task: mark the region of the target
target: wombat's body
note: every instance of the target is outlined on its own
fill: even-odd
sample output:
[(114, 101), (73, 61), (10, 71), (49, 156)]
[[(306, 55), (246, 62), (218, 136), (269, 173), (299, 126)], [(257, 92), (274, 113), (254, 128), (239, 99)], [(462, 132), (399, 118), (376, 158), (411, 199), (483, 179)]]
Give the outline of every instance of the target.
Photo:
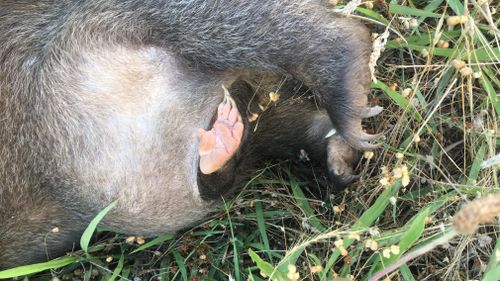
[[(371, 138), (361, 132), (361, 119), (366, 113), (366, 96), (370, 80), (367, 65), (370, 47), (366, 29), (353, 20), (332, 15), (322, 7), (303, 1), (268, 1), (264, 3), (252, 1), (129, 1), (23, 1), (7, 0), (0, 3), (0, 169), (0, 269), (47, 259), (70, 250), (92, 218), (112, 201), (117, 200), (118, 204), (104, 219), (103, 224), (123, 233), (152, 236), (192, 225), (216, 208), (217, 199), (239, 186), (245, 175), (263, 159), (294, 155), (303, 147), (318, 161), (328, 161), (333, 177), (343, 184), (353, 179), (350, 160), (355, 158), (352, 148), (339, 137), (328, 140), (324, 137), (334, 126), (347, 143), (358, 149), (367, 148)], [(205, 174), (200, 171), (198, 128), (212, 128), (218, 104), (223, 100), (222, 85), (232, 86), (231, 92), (237, 103), (245, 129), (236, 153), (217, 171)], [(246, 109), (255, 90), (243, 81), (266, 71), (293, 76), (313, 90), (321, 109), (312, 102), (296, 103), (286, 99), (286, 92), (278, 104), (263, 114), (257, 129), (247, 121), (250, 114)], [(59, 233), (51, 233), (53, 227), (59, 227)]]

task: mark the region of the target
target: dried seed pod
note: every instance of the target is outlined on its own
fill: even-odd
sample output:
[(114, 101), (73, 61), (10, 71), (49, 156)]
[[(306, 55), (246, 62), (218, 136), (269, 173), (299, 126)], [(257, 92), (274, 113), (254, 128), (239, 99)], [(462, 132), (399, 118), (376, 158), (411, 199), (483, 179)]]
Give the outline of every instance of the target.
[(378, 250), (378, 243), (374, 240), (370, 238), (365, 241), (365, 247), (368, 248), (369, 248), (373, 251), (374, 251)]
[(418, 144), (421, 140), (420, 136), (419, 135), (415, 135), (413, 139), (416, 144)]
[(128, 244), (132, 244), (136, 241), (136, 237), (134, 236), (130, 236), (126, 238), (125, 242)]
[(390, 248), (391, 253), (395, 255), (401, 254), (400, 253), (400, 247), (397, 245), (391, 245)]
[(397, 83), (391, 83), (387, 86), (392, 90), (395, 91), (397, 89), (398, 85)]
[(146, 242), (144, 238), (139, 236), (136, 238), (136, 242), (138, 245), (142, 245)]
[(417, 28), (419, 24), (417, 19), (413, 18), (412, 17), (409, 21), (409, 27), (412, 28)]
[(461, 75), (465, 77), (466, 76), (470, 76), (474, 73), (473, 72), (472, 68), (465, 66), (467, 67), (464, 67), (461, 69), (460, 70)]
[(320, 265), (315, 265), (310, 267), (310, 272), (313, 273), (318, 273), (323, 271), (323, 267)]
[(337, 248), (342, 247), (344, 242), (343, 239), (339, 239), (335, 241), (334, 244)]
[(405, 88), (401, 93), (403, 97), (407, 97), (411, 94), (412, 90), (411, 88)]
[(427, 58), (429, 56), (429, 52), (428, 50), (424, 48), (420, 53), (423, 58)]
[(384, 250), (383, 248), (382, 255), (386, 258), (390, 258), (391, 254), (391, 250), (389, 248), (385, 248)]
[(440, 40), (437, 43), (437, 47), (442, 48), (449, 48), (449, 43), (448, 41)]
[(269, 93), (269, 97), (271, 101), (272, 102), (276, 102), (278, 101), (280, 97), (280, 93), (278, 92), (271, 92)]
[(483, 198), (477, 199), (464, 206), (459, 212), (454, 215), (453, 220), (453, 225), (455, 229), (458, 233), (465, 234), (472, 233), (480, 224), (489, 222), (495, 218), (496, 216), (500, 215), (500, 194), (492, 194)]
[(459, 70), (464, 67), (465, 67), (466, 64), (465, 61), (459, 59), (455, 59), (451, 62), (453, 66), (454, 67), (458, 70)]
[(252, 123), (253, 122), (255, 122), (258, 118), (259, 115), (257, 113), (253, 113), (248, 117), (248, 121)]
[(348, 255), (348, 251), (342, 246), (340, 247), (338, 247), (338, 249), (341, 255), (345, 257), (346, 256)]
[(350, 234), (349, 232), (348, 238), (354, 240), (360, 241), (361, 239), (360, 235), (358, 233), (352, 232)]
[(410, 181), (409, 173), (406, 165), (403, 165), (401, 169), (402, 169), (402, 179), (401, 177), (402, 186), (405, 187), (409, 185)]
[(374, 152), (372, 151), (366, 151), (363, 153), (363, 157), (367, 159), (372, 159), (374, 155)]
[(467, 20), (467, 16), (451, 16), (447, 18), (447, 25), (451, 27), (456, 25), (459, 24), (464, 24)]

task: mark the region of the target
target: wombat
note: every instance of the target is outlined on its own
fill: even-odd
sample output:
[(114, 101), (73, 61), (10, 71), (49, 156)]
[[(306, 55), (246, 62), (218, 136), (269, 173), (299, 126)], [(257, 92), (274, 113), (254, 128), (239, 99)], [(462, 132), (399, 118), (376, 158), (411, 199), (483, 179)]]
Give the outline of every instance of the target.
[[(355, 179), (352, 169), (358, 150), (373, 149), (374, 136), (363, 133), (360, 120), (374, 112), (366, 107), (370, 81), (368, 63), (371, 47), (368, 30), (356, 20), (334, 14), (316, 1), (280, 0), (253, 1), (239, 0), (91, 0), (87, 1), (67, 0), (5, 0), (0, 2), (0, 176), (0, 269), (50, 259), (72, 249), (91, 219), (114, 200), (118, 203), (101, 223), (119, 232), (132, 235), (153, 236), (192, 225), (216, 209), (221, 197), (230, 195), (263, 160), (278, 157), (293, 157), (301, 149), (306, 150), (313, 161), (326, 161), (333, 180), (341, 186)], [(253, 94), (266, 99), (254, 82), (263, 77), (283, 77), (289, 79), (280, 90), (282, 96), (256, 118), (250, 110)], [(299, 102), (292, 98), (294, 86), (299, 84), (307, 86), (315, 98)], [(280, 80), (271, 78), (268, 86)], [(230, 95), (224, 93), (223, 86), (228, 87)], [(55, 227), (59, 228), (58, 234), (50, 231)]]

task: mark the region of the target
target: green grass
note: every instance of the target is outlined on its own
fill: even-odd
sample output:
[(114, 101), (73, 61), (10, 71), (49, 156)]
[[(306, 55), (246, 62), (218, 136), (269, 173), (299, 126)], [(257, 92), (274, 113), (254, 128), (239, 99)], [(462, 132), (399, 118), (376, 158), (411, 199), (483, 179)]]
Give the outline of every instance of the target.
[[(498, 166), (481, 169), (481, 163), (499, 153), (500, 79), (500, 35), (491, 30), (500, 23), (498, 15), (483, 13), (475, 1), (449, 0), (427, 1), (393, 1), (383, 4), (376, 0), (373, 9), (362, 6), (355, 13), (366, 20), (373, 32), (381, 34), (390, 26), (390, 37), (377, 65), (371, 99), (385, 108), (384, 113), (367, 121), (366, 125), (373, 130), (387, 132), (387, 142), (369, 159), (363, 159), (356, 169), (364, 176), (346, 191), (325, 195), (328, 188), (321, 171), (316, 171), (317, 178), (304, 176), (287, 163), (265, 169), (245, 187), (237, 197), (227, 202), (223, 210), (197, 227), (175, 235), (165, 234), (142, 245), (126, 243), (124, 236), (107, 232), (98, 234), (94, 243), (88, 247), (89, 235), (94, 232), (94, 224), (82, 239), (82, 250), (55, 261), (0, 272), (0, 278), (34, 274), (26, 279), (41, 280), (56, 277), (68, 280), (133, 280), (138, 277), (144, 280), (265, 280), (291, 280), (294, 268), (303, 280), (347, 280), (339, 277), (366, 280), (379, 270), (397, 261), (403, 255), (441, 236), (451, 228), (451, 217), (465, 202), (492, 192), (499, 192)], [(500, 242), (498, 221), (492, 221), (471, 235), (457, 237), (444, 247), (406, 263), (388, 277), (392, 280), (500, 280)], [(461, 59), (477, 74), (464, 76), (452, 64), (453, 59)], [(468, 22), (449, 28), (446, 23), (447, 16), (468, 15)], [(408, 185), (393, 173), (404, 166), (408, 167)], [(448, 44), (448, 48), (434, 45), (436, 34)], [(500, 10), (498, 2), (490, 1), (490, 9)]]

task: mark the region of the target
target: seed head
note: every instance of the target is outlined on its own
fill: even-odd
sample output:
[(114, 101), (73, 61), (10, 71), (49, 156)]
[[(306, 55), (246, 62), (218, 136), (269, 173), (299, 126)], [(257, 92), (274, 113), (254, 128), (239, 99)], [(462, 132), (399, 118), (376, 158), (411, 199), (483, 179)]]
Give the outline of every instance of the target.
[(366, 248), (370, 248), (373, 252), (374, 251), (378, 250), (378, 243), (374, 240), (370, 238), (365, 241), (365, 246)]
[(130, 236), (126, 238), (125, 242), (128, 244), (132, 244), (136, 241), (136, 237), (134, 236)]
[(395, 255), (398, 255), (400, 252), (400, 247), (397, 245), (391, 245), (390, 248), (391, 253)]
[(409, 21), (409, 27), (412, 28), (417, 28), (419, 24), (417, 19), (413, 18), (412, 17)]
[(374, 155), (374, 152), (372, 151), (366, 151), (363, 153), (363, 157), (367, 159), (372, 159)]
[(411, 88), (406, 88), (401, 92), (403, 97), (407, 97), (411, 94), (412, 90)]
[(311, 266), (310, 269), (311, 273), (318, 273), (323, 271), (323, 267), (320, 265), (313, 265), (315, 266)]
[(495, 218), (496, 216), (500, 215), (500, 194), (493, 194), (486, 197), (474, 200), (463, 207), (459, 212), (454, 215), (453, 220), (453, 225), (457, 232), (464, 234), (470, 233), (474, 231), (480, 224), (489, 222)]
[(269, 97), (272, 102), (276, 102), (278, 101), (280, 97), (280, 93), (278, 92), (270, 92), (269, 95)]
[(456, 25), (459, 24), (464, 24), (467, 20), (467, 16), (451, 16), (447, 18), (447, 25), (451, 27)]
[(252, 113), (248, 118), (249, 122), (255, 122), (258, 118), (259, 115), (256, 113)]
[(464, 77), (470, 76), (474, 73), (473, 72), (472, 68), (471, 68), (467, 66), (466, 66), (461, 69), (460, 70), (461, 75)]
[(145, 239), (142, 237), (137, 237), (136, 239), (136, 243), (139, 245), (143, 245), (145, 243)]
[(437, 47), (442, 48), (449, 48), (449, 43), (448, 41), (440, 40), (437, 43)]
[(427, 58), (429, 56), (429, 52), (428, 50), (424, 48), (424, 49), (421, 50), (421, 53), (420, 53), (423, 58)]
[(348, 238), (350, 239), (359, 241), (361, 238), (359, 234), (355, 232), (351, 232), (350, 234), (349, 232)]
[(458, 70), (459, 70), (464, 67), (465, 67), (466, 64), (465, 61), (459, 59), (455, 59), (451, 62), (454, 67)]

